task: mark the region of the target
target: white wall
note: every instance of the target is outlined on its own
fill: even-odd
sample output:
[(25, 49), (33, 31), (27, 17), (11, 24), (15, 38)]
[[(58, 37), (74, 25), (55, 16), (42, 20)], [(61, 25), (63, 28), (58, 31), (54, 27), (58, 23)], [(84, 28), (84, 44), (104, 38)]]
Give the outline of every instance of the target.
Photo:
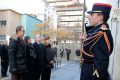
[(113, 36), (114, 42), (114, 49), (112, 55), (110, 57), (109, 71), (112, 78), (112, 80), (120, 80), (120, 66), (119, 68), (120, 64), (120, 53), (119, 55), (120, 49), (120, 40), (119, 42), (120, 38), (120, 32), (119, 34), (120, 30), (120, 21), (119, 20), (117, 21), (113, 21), (112, 18), (113, 16), (114, 18), (115, 14), (117, 17), (117, 19), (119, 15), (120, 17), (120, 13), (118, 14), (117, 15), (113, 12), (115, 11), (113, 10), (118, 8), (118, 0), (107, 0), (107, 4), (108, 3), (112, 5), (112, 9), (111, 16), (109, 22), (109, 23), (111, 27), (110, 28)]

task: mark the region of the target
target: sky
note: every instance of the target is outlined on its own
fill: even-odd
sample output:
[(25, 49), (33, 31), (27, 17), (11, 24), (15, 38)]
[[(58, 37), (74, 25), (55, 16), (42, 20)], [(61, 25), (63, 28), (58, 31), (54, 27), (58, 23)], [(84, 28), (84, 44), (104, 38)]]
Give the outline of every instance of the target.
[[(10, 9), (12, 9), (20, 13), (25, 14), (23, 13), (30, 14), (43, 14), (43, 10), (42, 6), (43, 8), (42, 0), (0, 0), (0, 9), (7, 9), (5, 8)], [(95, 3), (98, 2), (96, 3), (100, 2), (104, 3), (107, 1), (105, 0), (86, 0), (87, 10), (91, 10), (93, 3)], [(83, 0), (80, 0), (80, 2), (83, 2)]]
[(41, 7), (43, 7), (42, 0), (0, 0), (0, 10), (1, 8), (6, 9), (7, 8), (8, 9), (12, 9), (20, 13), (24, 13), (33, 14), (42, 13), (43, 12), (43, 8)]

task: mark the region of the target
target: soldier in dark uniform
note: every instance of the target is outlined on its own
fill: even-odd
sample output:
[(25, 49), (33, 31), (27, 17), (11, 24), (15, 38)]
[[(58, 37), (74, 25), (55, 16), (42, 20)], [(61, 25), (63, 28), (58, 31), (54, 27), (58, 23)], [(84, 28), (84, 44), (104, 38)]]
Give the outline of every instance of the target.
[(86, 33), (87, 31), (87, 36), (84, 40), (84, 42), (83, 47), (81, 52), (82, 56), (82, 63), (81, 76), (80, 80), (110, 80), (109, 77), (110, 77), (108, 72), (109, 58), (109, 57), (113, 50), (113, 40), (110, 29), (109, 28), (109, 24), (108, 26), (107, 22), (109, 18), (110, 11), (112, 6), (108, 4), (99, 3), (95, 3), (93, 6), (92, 11), (87, 12), (90, 14), (89, 21), (90, 19), (90, 27), (91, 27), (93, 28), (85, 27), (90, 29), (85, 29), (87, 30)]

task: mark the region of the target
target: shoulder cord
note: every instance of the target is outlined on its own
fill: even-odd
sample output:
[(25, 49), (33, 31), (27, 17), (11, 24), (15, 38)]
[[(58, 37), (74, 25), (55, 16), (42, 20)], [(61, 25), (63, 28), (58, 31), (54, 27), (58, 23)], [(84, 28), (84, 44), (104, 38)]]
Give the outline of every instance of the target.
[(109, 51), (109, 53), (111, 48), (110, 43), (108, 37), (106, 33), (107, 32), (103, 32), (103, 33), (105, 40), (106, 43)]

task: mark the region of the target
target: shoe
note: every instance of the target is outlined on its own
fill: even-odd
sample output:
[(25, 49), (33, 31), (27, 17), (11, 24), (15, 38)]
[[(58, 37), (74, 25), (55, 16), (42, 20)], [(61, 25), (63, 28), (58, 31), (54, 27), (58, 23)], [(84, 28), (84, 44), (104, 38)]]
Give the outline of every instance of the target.
[(2, 75), (2, 77), (9, 77), (6, 75)]

